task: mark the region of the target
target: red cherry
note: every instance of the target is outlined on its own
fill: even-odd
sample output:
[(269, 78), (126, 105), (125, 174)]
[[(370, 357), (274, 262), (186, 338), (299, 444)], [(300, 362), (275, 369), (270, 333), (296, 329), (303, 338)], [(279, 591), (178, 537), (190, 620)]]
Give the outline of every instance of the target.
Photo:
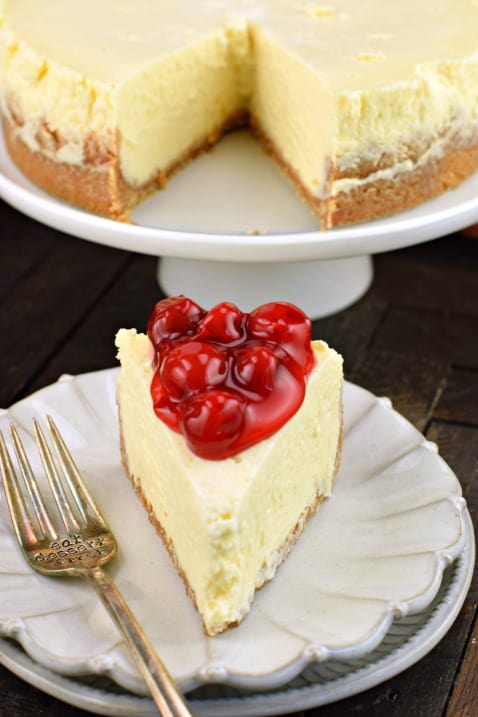
[(243, 339), (245, 334), (244, 330), (245, 318), (244, 314), (233, 304), (229, 302), (222, 302), (211, 309), (200, 322), (197, 328), (197, 338), (202, 340), (213, 341), (228, 345), (239, 342)]
[(269, 436), (283, 425), (302, 403), (305, 389), (305, 378), (313, 366), (313, 356), (310, 346), (310, 322), (301, 310), (288, 303), (274, 302), (260, 307), (250, 314), (244, 314), (234, 305), (228, 302), (219, 304), (207, 313), (190, 299), (180, 296), (159, 302), (155, 307), (148, 323), (148, 333), (155, 348), (155, 373), (151, 387), (154, 411), (172, 430), (182, 433), (192, 452), (203, 458), (215, 460), (228, 458)]
[(184, 334), (192, 331), (206, 312), (193, 301), (183, 296), (178, 296), (162, 300), (156, 304), (150, 316), (147, 326), (147, 332), (150, 339), (157, 350), (162, 341), (174, 339)]
[(226, 391), (216, 390), (209, 390), (191, 397), (182, 402), (180, 421), (187, 444), (192, 451), (203, 458), (216, 459), (222, 459), (230, 455), (230, 449), (239, 438), (244, 428), (245, 416), (245, 401), (241, 397)]
[(225, 353), (214, 345), (196, 341), (190, 341), (178, 345), (167, 354), (162, 363), (160, 369), (161, 380), (166, 391), (175, 399), (182, 399), (198, 391), (203, 391), (221, 384), (225, 379), (227, 372), (227, 361)]
[(297, 307), (286, 302), (271, 302), (255, 309), (248, 317), (247, 327), (249, 337), (275, 343), (297, 362), (307, 373), (313, 365), (313, 357), (310, 345), (311, 337), (311, 323), (309, 318)]
[(161, 379), (159, 371), (155, 371), (151, 385), (151, 393), (154, 411), (158, 417), (162, 420), (171, 428), (177, 431), (179, 423), (177, 413), (174, 408), (169, 399), (169, 396), (164, 387)]
[(236, 362), (236, 375), (240, 384), (241, 384), (249, 390), (262, 396), (266, 396), (272, 389), (274, 385), (274, 381), (279, 362), (278, 358), (274, 354), (272, 350), (266, 346), (256, 345), (244, 349), (238, 356)]

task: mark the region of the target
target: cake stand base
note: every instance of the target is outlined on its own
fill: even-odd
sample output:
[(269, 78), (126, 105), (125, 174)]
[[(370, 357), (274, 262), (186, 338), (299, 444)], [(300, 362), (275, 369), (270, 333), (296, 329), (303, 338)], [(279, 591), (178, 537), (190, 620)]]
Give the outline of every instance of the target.
[(266, 302), (277, 300), (288, 301), (297, 305), (314, 320), (336, 313), (357, 301), (369, 289), (373, 276), (373, 265), (370, 255), (349, 258), (291, 263), (287, 262), (261, 263), (208, 261), (166, 257), (160, 259), (158, 270), (158, 283), (167, 296), (186, 294), (207, 309), (226, 299), (236, 304), (246, 312)]

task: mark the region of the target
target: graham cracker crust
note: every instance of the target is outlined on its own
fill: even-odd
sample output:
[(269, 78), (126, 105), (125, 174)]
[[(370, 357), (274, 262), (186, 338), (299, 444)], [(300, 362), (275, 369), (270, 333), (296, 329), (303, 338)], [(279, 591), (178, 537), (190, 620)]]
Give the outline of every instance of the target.
[[(135, 475), (131, 472), (125, 446), (119, 402), (118, 405), (118, 412), (121, 459), (126, 475), (129, 479), (136, 495), (146, 510), (149, 519), (163, 543), (171, 559), (173, 564), (185, 587), (186, 592), (192, 601), (195, 608), (201, 618), (204, 634), (209, 637), (213, 637), (224, 632), (230, 628), (237, 627), (247, 615), (243, 616), (241, 620), (236, 621), (225, 624), (219, 629), (213, 632), (209, 631), (205, 624), (199, 611), (195, 593), (181, 567), (173, 544), (162, 525), (155, 515), (153, 508), (140, 487), (141, 477)], [(272, 580), (277, 570), (289, 554), (298, 538), (302, 533), (308, 521), (316, 512), (320, 504), (326, 497), (318, 493), (311, 504), (304, 511), (282, 545), (277, 552), (278, 559), (274, 574), (255, 587), (256, 591)], [(334, 483), (340, 467), (343, 444), (343, 416), (342, 419), (332, 480)], [(250, 602), (249, 611), (252, 606), (253, 601)]]
[(450, 147), (444, 156), (430, 161), (410, 172), (404, 172), (398, 175), (392, 180), (380, 179), (374, 182), (360, 186), (348, 192), (340, 192), (333, 200), (327, 226), (345, 225), (354, 222), (365, 221), (392, 214), (418, 205), (456, 187), (478, 169), (478, 143), (465, 147), (461, 146)]
[(164, 188), (171, 177), (193, 159), (211, 148), (224, 133), (247, 124), (247, 112), (240, 110), (230, 117), (219, 127), (204, 138), (191, 146), (186, 152), (167, 168), (163, 169), (150, 181), (139, 187), (134, 187), (127, 183), (120, 170), (118, 149), (120, 136), (110, 137), (108, 149), (101, 149), (101, 162), (97, 156), (87, 151), (95, 142), (89, 137), (85, 145), (85, 164), (75, 165), (55, 161), (40, 152), (31, 150), (18, 135), (16, 129), (23, 121), (12, 114), (11, 119), (3, 117), (3, 132), (7, 148), (12, 159), (21, 171), (32, 181), (48, 193), (75, 206), (97, 214), (121, 221), (129, 221), (128, 213), (131, 209), (156, 191)]
[[(82, 166), (56, 162), (40, 152), (32, 151), (17, 134), (16, 129), (23, 121), (12, 112), (10, 118), (3, 117), (3, 130), (7, 147), (14, 162), (29, 179), (49, 193), (69, 203), (97, 214), (128, 222), (129, 210), (160, 188), (164, 187), (172, 176), (195, 157), (211, 148), (225, 132), (247, 125), (267, 153), (271, 155), (294, 186), (304, 202), (309, 205), (318, 218), (321, 229), (379, 218), (416, 206), (456, 186), (478, 169), (478, 140), (476, 136), (464, 146), (459, 137), (451, 138), (442, 157), (435, 157), (409, 171), (400, 172), (392, 179), (379, 179), (361, 184), (349, 191), (322, 198), (315, 196), (305, 188), (294, 169), (285, 161), (279, 150), (268, 137), (257, 118), (250, 116), (247, 110), (241, 110), (229, 118), (213, 132), (192, 146), (170, 166), (162, 170), (151, 181), (139, 187), (130, 186), (121, 175), (118, 156), (119, 136), (108, 138), (108, 148), (101, 148), (99, 161), (94, 138), (89, 138), (85, 146), (86, 161)], [(330, 189), (334, 180), (344, 177), (362, 179), (382, 167), (365, 160), (351, 171), (329, 166), (326, 184)], [(44, 134), (49, 142), (61, 143), (61, 138), (46, 128)], [(410, 147), (406, 149), (411, 158), (417, 157), (424, 147)]]

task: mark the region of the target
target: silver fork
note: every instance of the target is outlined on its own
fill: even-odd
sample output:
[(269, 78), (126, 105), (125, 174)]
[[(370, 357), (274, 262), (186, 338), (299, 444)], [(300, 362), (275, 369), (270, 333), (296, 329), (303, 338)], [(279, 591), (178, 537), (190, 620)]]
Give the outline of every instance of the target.
[(38, 422), (34, 420), (35, 439), (57, 510), (48, 509), (15, 426), (10, 426), (14, 449), (20, 470), (21, 480), (17, 474), (3, 436), (0, 431), (0, 464), (3, 481), (14, 529), (24, 556), (34, 569), (46, 575), (65, 575), (85, 577), (93, 582), (103, 602), (121, 631), (163, 717), (191, 717), (192, 713), (171, 676), (156, 653), (119, 591), (101, 567), (115, 555), (117, 548), (116, 541), (84, 483), (71, 455), (52, 418), (48, 415), (47, 422), (56, 460)]

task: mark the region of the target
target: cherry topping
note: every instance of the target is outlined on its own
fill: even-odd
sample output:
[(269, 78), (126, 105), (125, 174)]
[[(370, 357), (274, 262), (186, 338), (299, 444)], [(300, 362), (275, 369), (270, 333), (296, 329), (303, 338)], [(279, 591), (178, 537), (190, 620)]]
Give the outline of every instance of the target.
[(273, 352), (269, 347), (260, 345), (253, 345), (243, 350), (237, 357), (235, 369), (238, 380), (246, 389), (265, 397), (273, 388), (276, 372), (278, 367), (279, 361)]
[(161, 364), (160, 370), (161, 380), (166, 391), (175, 399), (181, 399), (187, 397), (195, 392), (208, 389), (222, 383), (226, 377), (227, 369), (226, 354), (214, 345), (199, 341), (188, 341), (187, 343), (179, 344), (168, 353)]
[(209, 390), (194, 396), (185, 401), (181, 413), (181, 423), (186, 441), (191, 450), (205, 458), (221, 459), (230, 455), (230, 449), (239, 438), (244, 427), (245, 415), (245, 401), (239, 396), (227, 391), (215, 390)]
[(150, 339), (156, 349), (160, 346), (161, 342), (167, 339), (174, 339), (179, 336), (194, 329), (198, 322), (206, 312), (193, 301), (183, 296), (169, 298), (161, 301), (156, 304), (150, 317), (147, 326), (147, 332)]
[(155, 414), (174, 431), (182, 433), (190, 450), (202, 458), (218, 460), (234, 455), (269, 436), (280, 428), (298, 409), (304, 399), (306, 378), (314, 363), (310, 342), (310, 321), (296, 306), (281, 302), (265, 304), (249, 314), (241, 312), (233, 303), (221, 302), (208, 313), (187, 297), (178, 296), (157, 303), (148, 322), (148, 334), (155, 349), (155, 373), (150, 387)]
[(200, 322), (197, 328), (197, 337), (202, 340), (215, 341), (225, 344), (231, 344), (240, 341), (244, 336), (244, 332), (245, 316), (235, 305), (229, 302), (222, 302), (209, 311), (206, 315)]
[(308, 372), (312, 366), (312, 356), (310, 348), (311, 322), (303, 312), (292, 304), (284, 302), (272, 302), (259, 307), (252, 312), (248, 319), (248, 332), (250, 336), (265, 341), (271, 341), (277, 344), (295, 360), (302, 369)]

